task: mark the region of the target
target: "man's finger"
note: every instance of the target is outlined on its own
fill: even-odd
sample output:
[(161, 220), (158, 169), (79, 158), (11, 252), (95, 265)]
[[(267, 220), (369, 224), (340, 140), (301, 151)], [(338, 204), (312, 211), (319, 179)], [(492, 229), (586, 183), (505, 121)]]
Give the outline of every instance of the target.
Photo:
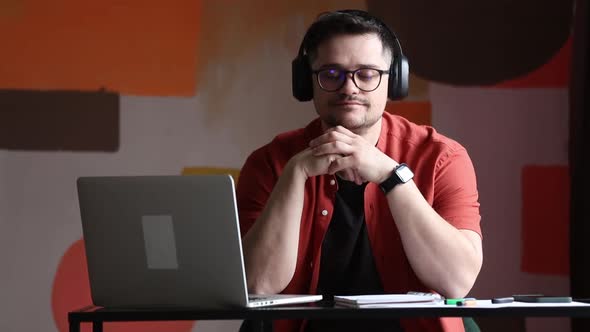
[(331, 132), (326, 132), (318, 137), (314, 139), (309, 142), (309, 147), (315, 147), (326, 143), (338, 141), (344, 142), (350, 144), (352, 143), (352, 137), (349, 136), (341, 132), (335, 131), (329, 131)]
[(340, 133), (352, 138), (356, 137), (356, 133), (355, 135), (353, 132), (342, 126), (334, 126), (336, 127), (332, 127), (325, 131), (325, 133), (332, 132), (332, 131)]
[(342, 142), (329, 142), (331, 143), (326, 143), (316, 147), (312, 148), (312, 154), (315, 156), (319, 156), (329, 154), (336, 154), (344, 156), (348, 155), (354, 152), (352, 146)]
[(364, 181), (364, 179), (362, 178), (357, 170), (354, 170), (353, 172), (355, 176), (355, 183), (358, 185), (362, 185), (362, 184)]
[[(331, 163), (328, 169), (328, 173), (331, 174), (348, 169), (350, 169), (350, 168), (352, 164), (352, 158), (349, 156), (346, 157), (338, 158)], [(351, 175), (349, 181), (354, 181), (354, 175)]]
[(336, 173), (335, 174), (342, 179), (348, 181), (353, 182), (355, 181), (353, 171), (352, 173), (349, 169), (345, 169)]

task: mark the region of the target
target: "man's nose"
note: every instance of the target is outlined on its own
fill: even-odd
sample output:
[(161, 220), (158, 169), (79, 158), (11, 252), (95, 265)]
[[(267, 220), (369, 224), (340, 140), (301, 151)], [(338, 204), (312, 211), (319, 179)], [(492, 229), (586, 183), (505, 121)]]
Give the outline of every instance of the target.
[(339, 89), (340, 93), (347, 94), (356, 94), (360, 91), (359, 90), (354, 81), (352, 73), (347, 73), (345, 76), (343, 86)]

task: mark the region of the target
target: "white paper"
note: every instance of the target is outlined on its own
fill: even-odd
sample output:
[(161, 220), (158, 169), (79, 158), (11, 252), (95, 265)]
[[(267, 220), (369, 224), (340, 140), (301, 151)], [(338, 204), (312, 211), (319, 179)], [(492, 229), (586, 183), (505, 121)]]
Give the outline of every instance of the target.
[(431, 295), (398, 294), (381, 294), (377, 295), (368, 295), (346, 296), (334, 296), (335, 303), (344, 303), (360, 305), (370, 304), (389, 303), (416, 303), (433, 302), (437, 301), (438, 297), (433, 294)]
[(543, 307), (585, 307), (590, 306), (590, 303), (576, 302), (574, 301), (570, 303), (532, 303), (518, 302), (494, 304), (489, 300), (477, 300), (475, 305), (467, 306), (448, 305), (441, 301), (425, 302), (419, 303), (415, 302), (409, 303), (376, 303), (356, 305), (336, 302), (336, 306), (342, 306), (362, 308), (424, 308), (426, 307), (433, 308), (456, 307), (468, 310), (471, 308), (483, 308), (490, 309), (512, 307), (526, 307), (530, 308)]

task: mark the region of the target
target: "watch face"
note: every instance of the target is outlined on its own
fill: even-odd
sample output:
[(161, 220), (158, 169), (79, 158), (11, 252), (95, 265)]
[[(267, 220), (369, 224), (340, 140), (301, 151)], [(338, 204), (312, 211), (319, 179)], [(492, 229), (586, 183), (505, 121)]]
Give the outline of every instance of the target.
[(407, 182), (412, 179), (414, 175), (410, 168), (404, 165), (401, 166), (396, 169), (396, 172), (400, 179), (403, 183)]

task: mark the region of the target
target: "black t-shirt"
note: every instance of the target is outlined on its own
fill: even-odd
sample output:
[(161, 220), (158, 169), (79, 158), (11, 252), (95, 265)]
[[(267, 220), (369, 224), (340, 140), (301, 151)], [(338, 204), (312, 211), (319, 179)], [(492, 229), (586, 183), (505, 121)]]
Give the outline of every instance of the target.
[[(383, 288), (375, 264), (368, 236), (364, 214), (364, 192), (366, 184), (358, 185), (353, 182), (343, 180), (337, 177), (339, 187), (335, 199), (334, 213), (322, 244), (319, 278), (317, 293), (324, 295), (327, 306), (333, 304), (333, 295), (341, 295), (382, 294)], [(308, 322), (307, 332), (326, 331), (337, 331), (341, 332), (352, 331), (402, 331), (398, 320), (347, 320), (317, 320)]]

